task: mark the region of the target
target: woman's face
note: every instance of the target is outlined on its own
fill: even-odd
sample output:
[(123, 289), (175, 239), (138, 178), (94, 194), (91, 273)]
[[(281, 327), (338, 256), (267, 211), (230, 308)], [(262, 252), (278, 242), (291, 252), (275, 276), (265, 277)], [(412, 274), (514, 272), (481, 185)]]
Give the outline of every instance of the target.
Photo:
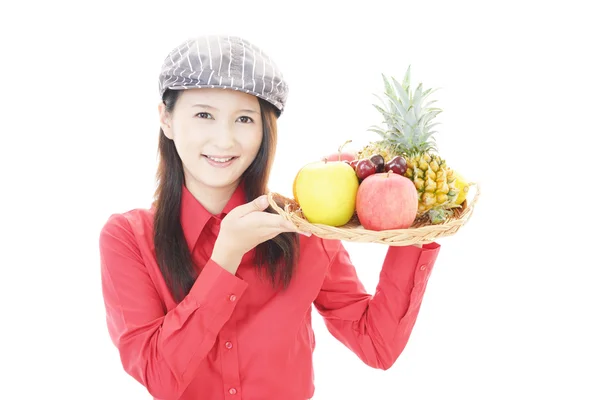
[(236, 187), (241, 176), (255, 158), (261, 145), (263, 132), (259, 101), (255, 96), (234, 90), (201, 88), (183, 90), (172, 113), (166, 113), (164, 104), (160, 104), (159, 109), (162, 129), (166, 136), (173, 141), (182, 161), (186, 184), (193, 193), (197, 190), (231, 188)]

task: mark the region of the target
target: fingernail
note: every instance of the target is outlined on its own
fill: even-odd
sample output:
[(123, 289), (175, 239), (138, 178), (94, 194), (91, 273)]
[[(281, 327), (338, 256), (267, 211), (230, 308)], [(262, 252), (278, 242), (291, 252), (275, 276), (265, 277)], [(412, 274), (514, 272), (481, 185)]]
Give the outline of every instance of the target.
[(308, 237), (312, 236), (312, 233), (310, 232), (298, 232), (301, 234)]
[(269, 203), (266, 195), (262, 195), (259, 201), (262, 207), (266, 207)]

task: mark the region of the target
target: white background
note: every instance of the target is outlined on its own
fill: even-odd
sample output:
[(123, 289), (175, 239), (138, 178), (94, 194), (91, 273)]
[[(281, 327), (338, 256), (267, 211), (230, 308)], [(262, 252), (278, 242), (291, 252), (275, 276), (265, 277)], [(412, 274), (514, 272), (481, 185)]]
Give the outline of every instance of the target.
[[(438, 146), (450, 165), (481, 186), (482, 194), (472, 219), (455, 237), (441, 239), (442, 248), (426, 292), (420, 315), (406, 350), (388, 372), (372, 370), (330, 336), (316, 312), (316, 399), (600, 399), (598, 216), (598, 112), (599, 100), (598, 23), (589, 1), (549, 2), (519, 1), (485, 2), (447, 1), (382, 2), (373, 0), (355, 5), (329, 2), (164, 2), (34, 2), (2, 5), (0, 69), (2, 136), (0, 147), (2, 231), (0, 295), (2, 302), (0, 354), (0, 399), (149, 399), (145, 389), (124, 373), (106, 329), (99, 277), (98, 234), (109, 214), (149, 205), (154, 187), (158, 122), (157, 73), (168, 51), (190, 36), (216, 32), (241, 35), (260, 45), (276, 60), (290, 84), (290, 98), (280, 122), (280, 144), (270, 188), (289, 195), (293, 178), (299, 166), (335, 149), (348, 138), (362, 144), (373, 137), (365, 129), (381, 120), (371, 105), (382, 88), (380, 73), (401, 77), (410, 63), (415, 81), (440, 89), (435, 95), (440, 106)], [(385, 251), (383, 246), (347, 244), (362, 281), (373, 292)]]

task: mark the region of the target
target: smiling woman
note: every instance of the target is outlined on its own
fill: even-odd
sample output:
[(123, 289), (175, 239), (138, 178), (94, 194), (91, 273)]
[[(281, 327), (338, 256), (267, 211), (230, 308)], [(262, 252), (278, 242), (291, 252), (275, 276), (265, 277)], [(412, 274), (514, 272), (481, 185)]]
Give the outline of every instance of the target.
[(241, 38), (229, 36), (207, 36), (185, 41), (167, 56), (159, 76), (159, 163), (155, 201), (150, 209), (141, 208), (111, 215), (100, 233), (101, 277), (108, 329), (126, 372), (142, 384), (155, 399), (188, 400), (201, 398), (307, 400), (314, 395), (313, 366), (314, 336), (311, 320), (312, 305), (323, 316), (330, 333), (371, 367), (388, 370), (404, 350), (414, 325), (430, 273), (439, 252), (439, 244), (388, 248), (375, 296), (366, 292), (341, 241), (301, 235), (297, 227), (268, 207), (267, 186), (277, 143), (277, 121), (285, 107), (288, 87), (276, 65), (261, 49)]
[[(245, 201), (249, 202), (267, 192), (267, 182), (274, 156), (277, 135), (276, 124), (276, 110), (272, 104), (258, 97), (237, 91), (208, 88), (198, 89), (193, 88), (185, 90), (166, 89), (159, 107), (161, 126), (159, 133), (159, 148), (161, 159), (157, 176), (159, 184), (156, 193), (154, 227), (156, 254), (165, 280), (171, 283), (171, 288), (178, 301), (189, 291), (194, 282), (194, 272), (191, 266), (188, 249), (183, 245), (172, 248), (173, 241), (180, 237), (179, 241), (183, 243), (177, 218), (171, 215), (181, 202), (181, 186), (185, 183), (183, 190), (202, 204), (204, 209), (214, 215), (225, 214), (234, 194), (244, 189)], [(285, 286), (289, 283), (297, 254), (297, 237), (287, 232), (282, 232), (270, 240), (257, 245), (256, 254), (260, 266), (269, 265), (269, 274), (272, 281), (277, 281), (277, 273)], [(279, 271), (272, 266), (283, 257), (285, 261)], [(280, 222), (284, 229), (296, 231), (296, 227)], [(224, 266), (230, 262), (220, 259)]]

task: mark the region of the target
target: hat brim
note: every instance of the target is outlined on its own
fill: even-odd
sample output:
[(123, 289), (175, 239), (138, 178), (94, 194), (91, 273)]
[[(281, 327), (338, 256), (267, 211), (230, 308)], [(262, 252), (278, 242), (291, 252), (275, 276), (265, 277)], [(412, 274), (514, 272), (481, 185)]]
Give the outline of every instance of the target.
[(268, 102), (276, 107), (280, 115), (283, 110), (283, 104), (273, 98), (254, 91), (248, 89), (244, 89), (227, 85), (187, 85), (189, 86), (181, 85), (177, 85), (173, 86), (169, 86), (162, 90), (161, 97), (166, 89), (177, 90), (182, 90), (204, 88), (209, 88), (226, 89), (233, 90), (253, 95), (262, 99)]

